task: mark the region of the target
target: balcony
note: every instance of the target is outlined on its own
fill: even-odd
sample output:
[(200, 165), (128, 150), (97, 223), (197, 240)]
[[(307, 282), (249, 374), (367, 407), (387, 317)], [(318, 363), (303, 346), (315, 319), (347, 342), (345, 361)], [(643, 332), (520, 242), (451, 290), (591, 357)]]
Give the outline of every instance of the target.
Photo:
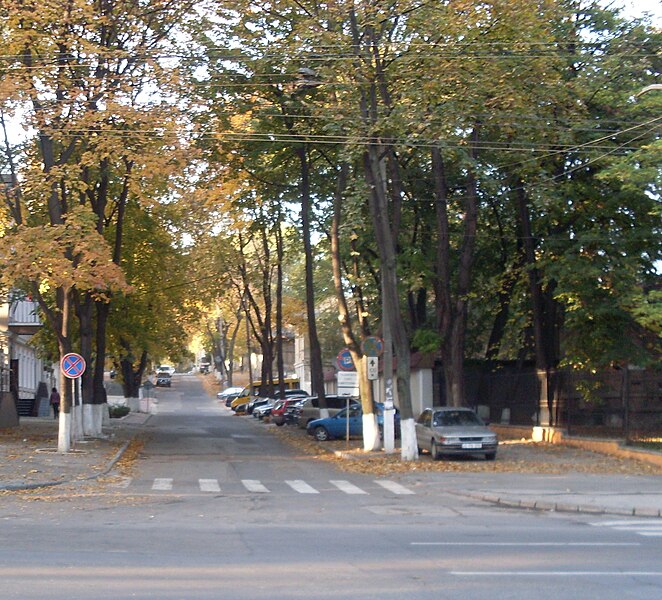
[(8, 321), (8, 330), (13, 333), (19, 335), (33, 335), (42, 327), (42, 323), (39, 317), (38, 310), (38, 304), (32, 301), (23, 299), (25, 300), (16, 300), (12, 302), (9, 308)]

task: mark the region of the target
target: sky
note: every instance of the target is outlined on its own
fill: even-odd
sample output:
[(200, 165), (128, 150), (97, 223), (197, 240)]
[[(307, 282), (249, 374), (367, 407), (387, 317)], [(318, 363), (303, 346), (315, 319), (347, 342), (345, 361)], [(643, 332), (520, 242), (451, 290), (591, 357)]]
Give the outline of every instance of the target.
[(608, 5), (611, 4), (623, 6), (627, 15), (629, 16), (638, 17), (645, 13), (651, 13), (653, 16), (654, 22), (657, 26), (662, 27), (662, 0), (616, 0), (612, 2), (608, 1), (604, 3)]

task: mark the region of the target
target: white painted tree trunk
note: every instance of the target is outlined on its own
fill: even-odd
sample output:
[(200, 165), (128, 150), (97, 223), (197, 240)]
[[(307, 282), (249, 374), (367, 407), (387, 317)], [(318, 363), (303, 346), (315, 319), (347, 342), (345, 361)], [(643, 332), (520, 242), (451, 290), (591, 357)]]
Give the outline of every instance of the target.
[(387, 454), (392, 454), (395, 450), (395, 411), (392, 409), (388, 409), (384, 411), (383, 441), (384, 452)]
[(72, 416), (71, 430), (72, 442), (82, 439), (84, 437), (83, 426), (83, 409), (82, 405), (78, 405), (71, 408)]
[(71, 414), (69, 413), (59, 412), (59, 419), (58, 446), (58, 452), (63, 453), (69, 452), (71, 445)]
[(362, 419), (364, 450), (366, 452), (379, 450), (381, 447), (381, 441), (376, 416), (373, 412), (368, 414), (363, 414)]
[(415, 421), (412, 417), (411, 419), (402, 420), (400, 424), (401, 430), (401, 459), (404, 461), (411, 461), (418, 460), (418, 450), (415, 426)]
[(105, 409), (107, 411), (107, 404), (83, 404), (83, 435), (90, 437), (99, 437), (102, 435), (103, 415)]

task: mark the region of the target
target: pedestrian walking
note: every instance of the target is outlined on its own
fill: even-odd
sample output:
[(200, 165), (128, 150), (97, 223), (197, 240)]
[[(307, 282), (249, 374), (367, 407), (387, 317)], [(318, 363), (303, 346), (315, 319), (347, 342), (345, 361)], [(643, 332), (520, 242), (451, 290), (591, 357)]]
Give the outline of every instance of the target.
[(60, 399), (60, 395), (55, 387), (53, 387), (50, 397), (50, 404), (52, 405), (54, 412), (54, 419), (57, 419), (59, 415)]

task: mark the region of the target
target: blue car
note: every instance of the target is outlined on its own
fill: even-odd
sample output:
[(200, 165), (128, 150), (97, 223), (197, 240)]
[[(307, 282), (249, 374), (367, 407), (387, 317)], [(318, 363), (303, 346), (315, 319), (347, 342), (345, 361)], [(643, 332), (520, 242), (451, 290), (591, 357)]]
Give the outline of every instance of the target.
[[(324, 441), (335, 438), (342, 438), (346, 436), (348, 423), (349, 425), (349, 436), (362, 436), (362, 407), (358, 404), (354, 404), (349, 409), (344, 409), (340, 411), (332, 417), (317, 419), (310, 422), (307, 427), (307, 434), (314, 436), (317, 441)], [(383, 428), (383, 404), (378, 403), (376, 405), (377, 421), (381, 431)], [(394, 419), (396, 437), (399, 433), (399, 412), (396, 408)]]

